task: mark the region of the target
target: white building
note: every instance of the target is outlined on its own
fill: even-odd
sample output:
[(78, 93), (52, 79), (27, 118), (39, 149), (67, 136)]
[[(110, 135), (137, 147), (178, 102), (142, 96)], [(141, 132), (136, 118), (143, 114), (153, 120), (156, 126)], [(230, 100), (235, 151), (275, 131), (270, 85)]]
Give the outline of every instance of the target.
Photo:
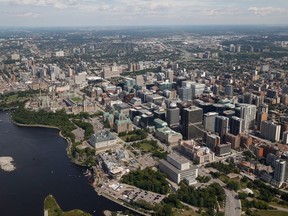
[(191, 166), (191, 164), (189, 160), (184, 157), (174, 153), (167, 155), (167, 160), (163, 160), (163, 159), (159, 161), (159, 166), (160, 170), (168, 175), (169, 179), (178, 184), (183, 180), (187, 181), (189, 185), (193, 184), (197, 182), (196, 178), (198, 177), (198, 168), (194, 166)]
[(275, 122), (269, 121), (263, 121), (261, 124), (261, 136), (266, 139), (274, 142), (276, 141), (277, 143), (280, 139), (281, 127), (282, 126), (274, 123)]

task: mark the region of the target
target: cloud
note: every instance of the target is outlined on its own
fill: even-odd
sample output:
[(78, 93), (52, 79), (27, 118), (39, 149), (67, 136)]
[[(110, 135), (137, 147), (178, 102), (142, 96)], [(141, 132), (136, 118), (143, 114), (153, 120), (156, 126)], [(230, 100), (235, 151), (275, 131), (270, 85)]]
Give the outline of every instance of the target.
[(82, 0), (13, 0), (8, 2), (11, 4), (17, 5), (32, 6), (48, 6), (60, 9), (66, 9), (64, 8), (74, 7), (82, 3), (84, 1)]
[(256, 15), (264, 16), (274, 14), (283, 13), (287, 11), (285, 8), (281, 8), (269, 7), (252, 7), (248, 8), (248, 10), (249, 11)]
[(37, 13), (29, 12), (22, 12), (24, 13), (20, 13), (16, 15), (17, 17), (26, 18), (37, 18), (41, 17), (41, 14)]

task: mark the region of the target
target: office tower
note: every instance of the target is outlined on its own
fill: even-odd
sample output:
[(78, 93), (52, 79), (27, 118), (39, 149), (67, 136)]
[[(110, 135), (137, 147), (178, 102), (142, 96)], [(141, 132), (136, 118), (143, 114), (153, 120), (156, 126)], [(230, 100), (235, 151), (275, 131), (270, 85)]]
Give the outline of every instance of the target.
[(174, 126), (175, 126), (179, 125), (180, 115), (179, 109), (176, 104), (177, 103), (170, 103), (169, 109), (168, 107), (167, 110), (167, 122), (169, 126), (169, 127)]
[(234, 96), (233, 95), (233, 86), (231, 85), (226, 85), (224, 89), (224, 95), (230, 97)]
[(195, 106), (191, 106), (193, 107), (183, 109), (183, 112), (181, 117), (182, 127), (182, 133), (184, 137), (184, 139), (191, 139), (195, 138), (203, 136), (202, 135), (202, 131), (200, 128), (202, 124), (203, 109), (202, 111), (202, 109)]
[(211, 132), (215, 132), (215, 120), (216, 118), (219, 114), (215, 112), (209, 112), (205, 114), (204, 115), (204, 129), (207, 131)]
[(213, 93), (215, 96), (219, 95), (220, 88), (216, 83), (212, 88)]
[(241, 51), (241, 45), (237, 45), (237, 53), (240, 53)]
[(215, 132), (218, 133), (221, 138), (222, 141), (223, 139), (225, 134), (228, 133), (229, 127), (229, 118), (222, 116), (217, 116), (215, 119)]
[(213, 110), (213, 104), (211, 103), (199, 101), (201, 102), (198, 104), (196, 104), (197, 106), (203, 109), (203, 114), (205, 114), (209, 112), (212, 112)]
[(220, 114), (218, 115), (223, 115), (224, 111), (226, 110), (226, 106), (224, 104), (220, 104), (217, 103), (212, 105), (213, 107), (213, 112), (216, 112)]
[(245, 123), (244, 130), (253, 129), (254, 129), (256, 116), (256, 107), (255, 105), (245, 104), (239, 104), (240, 107), (238, 108), (239, 114), (238, 118), (239, 117), (243, 119)]
[(259, 130), (261, 130), (261, 125), (263, 121), (267, 121), (268, 117), (268, 113), (264, 112), (259, 112), (261, 113), (257, 113), (257, 130), (261, 131)]
[(232, 116), (230, 120), (230, 133), (234, 135), (237, 135), (243, 132), (244, 130), (244, 120), (235, 116)]
[(192, 89), (187, 87), (181, 87), (179, 90), (179, 98), (183, 101), (193, 100), (192, 99)]
[(278, 142), (280, 139), (281, 126), (271, 121), (263, 121), (261, 125), (261, 136), (264, 138), (273, 142)]
[(283, 133), (282, 137), (283, 135), (282, 141), (284, 144), (288, 144), (288, 131), (283, 132)]
[(266, 97), (270, 98), (274, 98), (278, 96), (278, 91), (273, 89), (268, 89), (267, 92)]
[(166, 78), (168, 78), (170, 83), (172, 83), (174, 79), (174, 74), (173, 70), (169, 69), (167, 70), (165, 76), (166, 74)]
[(205, 89), (205, 84), (195, 83), (196, 84), (191, 84), (192, 94), (193, 99), (195, 97), (201, 96), (201, 95)]
[(286, 83), (282, 88), (282, 94), (288, 94), (288, 85)]
[(230, 52), (235, 52), (236, 50), (236, 48), (234, 44), (230, 44), (229, 49)]
[(262, 112), (264, 112), (268, 113), (269, 109), (269, 108), (268, 104), (261, 103), (263, 104), (260, 104), (257, 110), (259, 113)]
[(286, 162), (285, 160), (281, 160), (279, 159), (275, 161), (274, 180), (275, 179), (278, 183), (279, 181), (280, 185), (286, 180)]
[(206, 143), (206, 145), (211, 151), (215, 152), (217, 146), (220, 145), (221, 142), (219, 141), (221, 140), (220, 136), (219, 136), (215, 134), (204, 133), (203, 140), (204, 143)]
[(251, 93), (247, 93), (243, 95), (243, 103), (249, 104), (253, 104), (253, 96), (255, 96)]

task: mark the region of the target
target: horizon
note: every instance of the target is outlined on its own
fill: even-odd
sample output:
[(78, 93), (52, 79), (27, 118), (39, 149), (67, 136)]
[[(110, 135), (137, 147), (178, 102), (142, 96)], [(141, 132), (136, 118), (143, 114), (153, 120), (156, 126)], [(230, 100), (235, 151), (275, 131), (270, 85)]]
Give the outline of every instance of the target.
[(284, 0), (277, 0), (272, 2), (268, 0), (236, 0), (232, 2), (229, 0), (206, 0), (202, 1), (192, 0), (160, 0), (156, 2), (151, 0), (110, 0), (106, 1), (102, 0), (43, 0), (39, 1), (35, 0), (0, 0), (0, 27), (17, 27), (21, 26), (30, 27), (82, 27), (89, 26), (93, 27), (114, 26), (166, 26), (209, 25), (287, 25), (288, 13), (288, 2)]

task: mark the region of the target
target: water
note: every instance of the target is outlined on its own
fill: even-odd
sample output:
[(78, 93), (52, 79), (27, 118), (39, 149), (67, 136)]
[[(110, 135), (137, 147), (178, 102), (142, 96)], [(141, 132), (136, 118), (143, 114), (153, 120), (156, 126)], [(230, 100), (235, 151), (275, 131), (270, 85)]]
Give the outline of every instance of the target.
[(0, 216), (39, 216), (43, 215), (43, 203), (46, 196), (52, 194), (56, 199), (61, 208), (65, 211), (76, 209), (80, 209), (88, 212), (94, 215), (103, 215), (103, 210), (125, 210), (123, 207), (103, 197), (97, 195), (93, 188), (88, 183), (82, 169), (70, 163), (66, 153), (67, 142), (58, 135), (58, 131), (54, 129), (21, 127), (17, 126), (10, 122), (9, 115), (0, 111), (0, 156), (9, 156), (13, 157), (16, 168), (14, 172), (5, 172), (0, 169)]

